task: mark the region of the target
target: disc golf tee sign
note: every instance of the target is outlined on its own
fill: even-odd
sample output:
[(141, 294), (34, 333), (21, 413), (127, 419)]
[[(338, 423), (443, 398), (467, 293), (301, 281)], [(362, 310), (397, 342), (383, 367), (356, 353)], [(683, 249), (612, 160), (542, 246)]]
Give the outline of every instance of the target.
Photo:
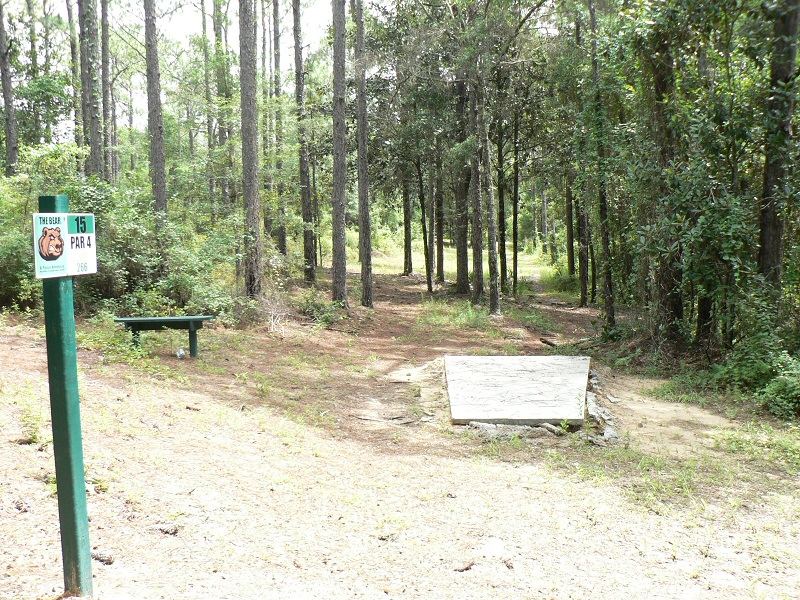
[(58, 277), (66, 277), (93, 273), (97, 273), (97, 265), (95, 235), (95, 220), (93, 214), (75, 213), (33, 213), (35, 276), (40, 279)]

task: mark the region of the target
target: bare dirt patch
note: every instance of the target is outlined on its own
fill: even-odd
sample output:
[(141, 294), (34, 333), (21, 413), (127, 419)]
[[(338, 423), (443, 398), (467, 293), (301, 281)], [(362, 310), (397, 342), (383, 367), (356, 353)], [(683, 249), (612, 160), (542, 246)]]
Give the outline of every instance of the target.
[[(281, 331), (204, 329), (200, 334), (200, 361), (174, 357), (181, 338), (155, 332), (147, 338), (158, 364), (149, 367), (106, 362), (99, 351), (79, 352), (91, 541), (99, 560), (93, 561), (96, 598), (177, 599), (349, 598), (794, 598), (800, 596), (800, 507), (796, 474), (764, 482), (747, 462), (714, 450), (703, 438), (717, 423), (705, 411), (659, 412), (633, 378), (601, 372), (606, 392), (620, 401), (609, 405), (631, 433), (627, 447), (603, 448), (585, 444), (578, 435), (498, 443), (482, 441), (467, 428), (450, 426), (441, 373), (443, 353), (544, 352), (541, 329), (506, 318), (479, 329), (423, 325), (422, 283), (412, 278), (377, 277), (375, 311), (354, 309), (352, 318), (323, 331), (292, 320)], [(0, 599), (56, 599), (62, 588), (59, 541), (42, 328), (34, 322), (4, 319), (0, 335)], [(640, 501), (641, 490), (662, 481), (639, 467), (663, 453), (746, 474), (738, 481), (708, 478), (690, 494), (668, 493), (658, 505)], [(588, 313), (554, 336), (557, 343), (586, 335)], [(680, 435), (697, 437), (678, 443), (669, 429), (680, 421)], [(32, 444), (19, 444), (37, 426), (40, 438)]]

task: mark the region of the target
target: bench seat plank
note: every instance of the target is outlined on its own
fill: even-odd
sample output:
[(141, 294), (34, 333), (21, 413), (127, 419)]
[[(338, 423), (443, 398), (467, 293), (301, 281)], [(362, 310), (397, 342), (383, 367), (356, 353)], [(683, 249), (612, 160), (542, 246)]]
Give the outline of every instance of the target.
[(203, 322), (214, 319), (214, 316), (204, 315), (198, 316), (176, 316), (154, 317), (120, 317), (113, 319), (118, 323), (124, 324), (126, 330), (132, 331), (134, 344), (139, 345), (139, 331), (150, 331), (170, 329), (183, 329), (189, 331), (190, 356), (194, 357), (198, 357), (197, 336), (196, 332), (203, 327)]

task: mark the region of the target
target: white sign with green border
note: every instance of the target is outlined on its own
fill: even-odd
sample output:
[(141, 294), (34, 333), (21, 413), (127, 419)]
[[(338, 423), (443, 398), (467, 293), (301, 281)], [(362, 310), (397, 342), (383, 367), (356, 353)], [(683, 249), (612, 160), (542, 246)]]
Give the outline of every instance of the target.
[(93, 214), (79, 213), (34, 213), (33, 219), (35, 274), (38, 279), (82, 275), (97, 272), (95, 233), (95, 220)]

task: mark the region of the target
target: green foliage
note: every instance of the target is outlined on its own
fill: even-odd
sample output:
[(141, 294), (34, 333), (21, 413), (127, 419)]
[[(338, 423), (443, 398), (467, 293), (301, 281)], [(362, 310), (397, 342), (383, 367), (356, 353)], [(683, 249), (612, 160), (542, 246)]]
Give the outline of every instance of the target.
[(716, 437), (716, 442), (719, 447), (731, 453), (742, 454), (752, 459), (771, 461), (781, 461), (787, 466), (789, 471), (796, 473), (800, 468), (800, 426), (790, 426), (783, 428), (777, 428), (765, 423), (758, 423), (752, 422), (738, 428), (720, 431)]
[(780, 356), (775, 367), (777, 374), (757, 395), (770, 412), (783, 419), (797, 419), (800, 415), (800, 358), (790, 356), (784, 352)]
[(342, 303), (326, 300), (320, 292), (316, 288), (312, 287), (305, 292), (294, 302), (297, 309), (303, 314), (310, 318), (321, 327), (325, 328), (338, 321), (344, 318)]
[(9, 231), (4, 233), (0, 237), (0, 306), (8, 306), (17, 310), (35, 307), (39, 303), (41, 296), (41, 287), (38, 283), (33, 273), (33, 263), (32, 234), (28, 232)]
[(423, 313), (418, 320), (418, 324), (440, 327), (466, 328), (483, 330), (490, 328), (490, 321), (487, 308), (472, 305), (470, 301), (450, 302), (444, 300), (428, 299), (423, 302)]

